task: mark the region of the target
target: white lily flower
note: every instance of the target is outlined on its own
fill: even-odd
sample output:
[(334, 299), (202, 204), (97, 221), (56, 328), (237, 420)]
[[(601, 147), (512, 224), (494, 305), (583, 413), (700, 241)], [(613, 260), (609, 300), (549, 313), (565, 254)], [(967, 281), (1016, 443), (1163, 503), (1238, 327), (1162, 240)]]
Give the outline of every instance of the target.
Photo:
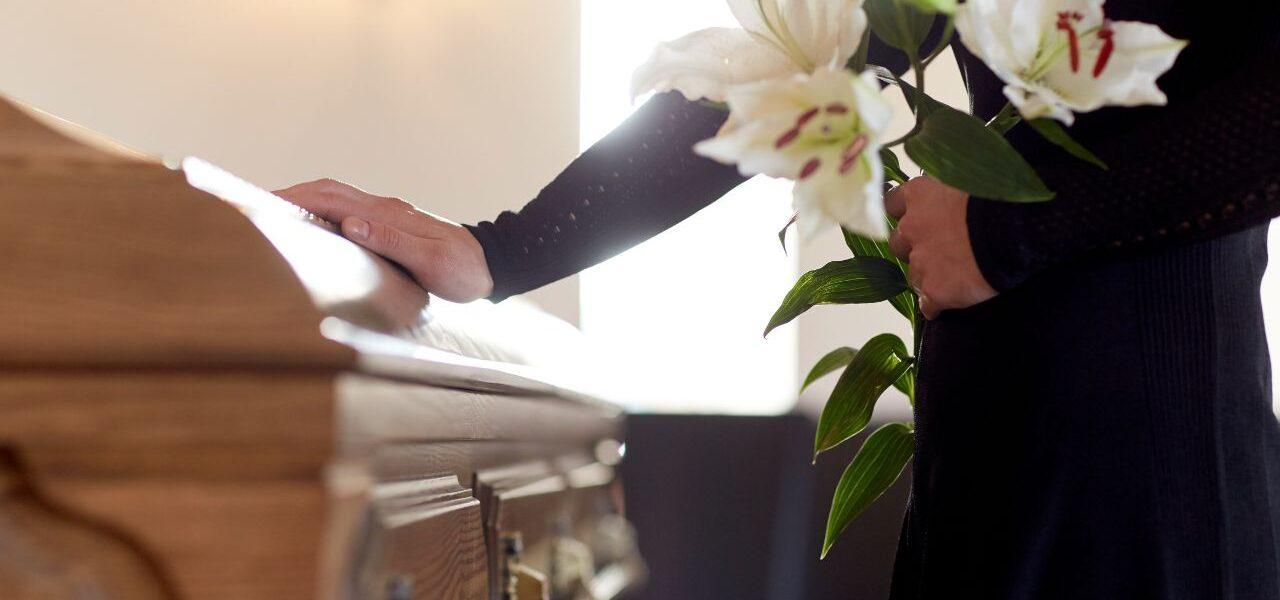
[(731, 10), (743, 29), (713, 28), (701, 30), (658, 46), (649, 60), (634, 73), (632, 81), (633, 97), (652, 90), (660, 91), (679, 90), (690, 100), (705, 99), (723, 102), (728, 87), (737, 84), (812, 72), (816, 68), (834, 61), (843, 66), (857, 49), (867, 23), (861, 0), (728, 0)]
[(882, 198), (883, 172), (879, 151), (881, 137), (891, 118), (891, 107), (882, 99), (876, 77), (869, 71), (857, 77), (837, 64), (786, 79), (744, 84), (731, 88), (726, 96), (732, 115), (716, 137), (696, 144), (694, 152), (728, 164), (736, 163), (741, 173), (747, 176), (758, 174), (797, 180), (792, 194), (800, 233), (808, 239), (832, 220), (857, 233), (881, 240), (888, 235)]
[(1168, 36), (1157, 26), (1133, 21), (1109, 21), (1103, 13), (1103, 0), (969, 0), (958, 7), (954, 23), (964, 45), (1006, 83), (1004, 94), (1026, 119), (1050, 117), (1070, 125), (1074, 118), (1073, 112), (1086, 112), (1108, 105), (1132, 106), (1146, 104), (1163, 105), (1168, 101), (1155, 80), (1171, 67), (1186, 42)]

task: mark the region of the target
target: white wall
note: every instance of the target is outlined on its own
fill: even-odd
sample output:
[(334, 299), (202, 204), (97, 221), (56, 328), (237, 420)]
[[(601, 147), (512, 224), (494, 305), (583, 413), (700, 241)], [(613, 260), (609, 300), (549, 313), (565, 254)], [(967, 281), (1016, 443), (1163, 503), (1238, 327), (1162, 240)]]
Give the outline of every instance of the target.
[[(102, 132), (144, 151), (173, 157), (198, 154), (267, 188), (328, 175), (380, 193), (400, 196), (460, 222), (492, 217), (500, 210), (519, 207), (578, 152), (578, 0), (44, 0), (37, 2), (4, 0), (0, 18), (0, 91)], [(576, 280), (537, 293), (535, 299), (571, 322), (577, 319)]]

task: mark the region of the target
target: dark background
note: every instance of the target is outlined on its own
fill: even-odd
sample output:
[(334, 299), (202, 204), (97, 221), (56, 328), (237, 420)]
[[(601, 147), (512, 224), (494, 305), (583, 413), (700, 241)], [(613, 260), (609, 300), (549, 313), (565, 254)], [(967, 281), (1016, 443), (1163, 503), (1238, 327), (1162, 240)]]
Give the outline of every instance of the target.
[(909, 487), (910, 464), (903, 478), (846, 530), (825, 560), (818, 561), (831, 492), (864, 437), (860, 436), (823, 455), (816, 466), (810, 466), (814, 423), (804, 416), (746, 417), (691, 415), (635, 415), (628, 418), (627, 456), (622, 465), (629, 517), (638, 528), (641, 550), (650, 567), (650, 581), (639, 598), (658, 600), (729, 598), (737, 600), (813, 600), (855, 598), (873, 600), (887, 597), (894, 554)]

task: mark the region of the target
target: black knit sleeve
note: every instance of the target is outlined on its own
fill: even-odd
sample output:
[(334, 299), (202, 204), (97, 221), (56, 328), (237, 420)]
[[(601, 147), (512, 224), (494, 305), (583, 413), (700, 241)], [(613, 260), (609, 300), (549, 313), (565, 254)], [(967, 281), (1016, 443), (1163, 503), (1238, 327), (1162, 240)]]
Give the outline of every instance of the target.
[[(607, 136), (585, 151), (519, 212), (503, 212), (496, 219), (467, 226), (483, 247), (495, 287), (489, 299), (496, 301), (540, 287), (597, 264), (673, 226), (719, 198), (745, 180), (734, 166), (723, 165), (693, 153), (693, 144), (714, 136), (727, 117), (726, 111), (686, 100), (677, 91), (656, 95)], [(907, 69), (906, 56), (872, 36), (867, 59), (900, 74)], [(930, 50), (940, 37), (942, 28), (939, 19), (922, 47)]]
[(1056, 198), (1040, 204), (1015, 204), (977, 199), (970, 202), (968, 220), (974, 252), (984, 276), (997, 290), (1006, 291), (1046, 267), (1078, 258), (1125, 253), (1166, 244), (1186, 243), (1233, 232), (1280, 216), (1280, 76), (1280, 61), (1274, 46), (1232, 69), (1200, 73), (1202, 80), (1195, 93), (1171, 98), (1169, 106), (1155, 111), (1149, 121), (1113, 137), (1091, 141), (1090, 148), (1111, 167), (1105, 171), (1066, 156), (1034, 165)]
[(467, 227), (482, 245), (495, 286), (490, 300), (498, 301), (566, 277), (598, 263), (673, 226), (720, 197), (745, 180), (734, 168), (694, 154), (693, 144), (713, 136), (728, 115), (725, 111), (685, 100), (677, 91), (654, 96), (618, 127), (576, 159), (519, 212), (503, 212), (494, 220)]

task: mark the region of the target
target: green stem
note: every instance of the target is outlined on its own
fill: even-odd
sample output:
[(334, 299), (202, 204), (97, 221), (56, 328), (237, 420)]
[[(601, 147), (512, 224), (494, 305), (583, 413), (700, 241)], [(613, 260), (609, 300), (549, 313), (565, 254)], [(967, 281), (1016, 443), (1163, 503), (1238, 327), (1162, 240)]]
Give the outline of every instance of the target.
[(922, 313), (918, 310), (918, 296), (917, 298), (915, 317), (913, 324), (913, 355), (919, 356), (920, 349), (923, 335), (924, 323), (925, 320)]
[(915, 402), (915, 394), (916, 384), (918, 384), (918, 363), (912, 364), (912, 366), (908, 374), (917, 380), (913, 382), (913, 384), (909, 389), (910, 393), (906, 394), (910, 407), (914, 408)]
[(729, 108), (727, 102), (722, 102), (709, 100), (704, 98), (699, 100), (698, 104), (704, 106), (728, 112)]
[(919, 115), (925, 96), (925, 68), (923, 63), (913, 53), (910, 57), (911, 61), (911, 65), (915, 75), (916, 99), (915, 105), (917, 115)]
[[(914, 53), (908, 53), (909, 59), (915, 75), (914, 108), (916, 119), (912, 129), (905, 134), (883, 145), (886, 148), (891, 148), (902, 143), (919, 132), (923, 125), (923, 119), (921, 113), (921, 108), (925, 100), (925, 66)], [(893, 76), (904, 96), (909, 93), (908, 88), (897, 74), (893, 72)]]
[(948, 16), (945, 22), (943, 31), (937, 45), (924, 60), (922, 64), (926, 67), (949, 46), (954, 32), (954, 16)]

